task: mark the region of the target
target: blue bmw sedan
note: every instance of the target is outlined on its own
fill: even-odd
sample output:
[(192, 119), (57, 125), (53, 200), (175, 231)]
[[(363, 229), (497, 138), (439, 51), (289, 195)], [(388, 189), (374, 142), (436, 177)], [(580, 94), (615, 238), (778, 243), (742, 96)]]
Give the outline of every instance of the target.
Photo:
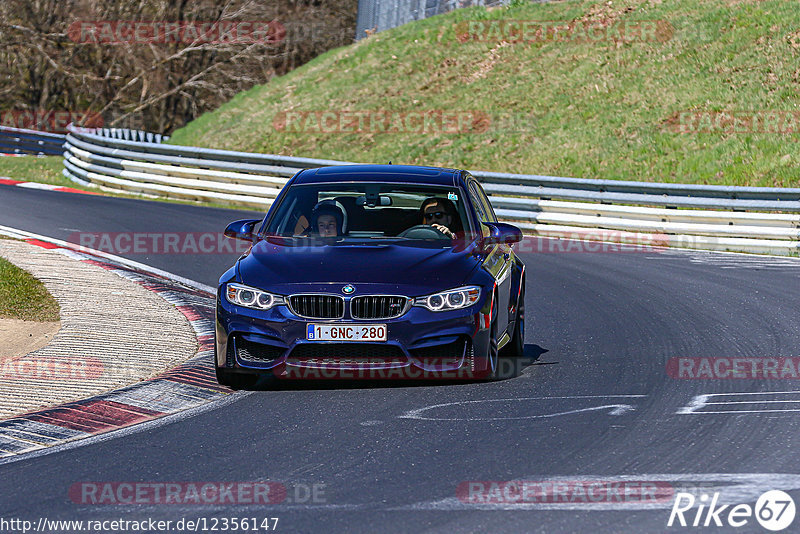
[(280, 378), (497, 379), (499, 358), (523, 355), (525, 268), (511, 246), (523, 238), (519, 228), (499, 222), (486, 195), (476, 179), (464, 170), (395, 165), (349, 165), (308, 169), (298, 172), (283, 188), (263, 220), (243, 220), (229, 224), (224, 235), (253, 242), (251, 248), (220, 278), (216, 303), (215, 362), (218, 383), (235, 388), (251, 387), (265, 373)]

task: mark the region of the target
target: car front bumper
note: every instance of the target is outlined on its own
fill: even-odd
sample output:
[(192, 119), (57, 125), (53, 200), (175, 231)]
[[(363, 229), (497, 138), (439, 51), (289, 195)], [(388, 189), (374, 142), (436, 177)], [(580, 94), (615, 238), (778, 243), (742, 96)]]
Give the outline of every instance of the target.
[[(484, 293), (478, 303), (461, 310), (437, 312), (414, 306), (398, 318), (367, 320), (343, 319), (333, 320), (301, 318), (293, 314), (286, 305), (279, 305), (265, 311), (239, 306), (217, 297), (215, 335), (216, 367), (234, 372), (251, 373), (268, 372), (279, 378), (396, 379), (400, 378), (419, 379), (433, 378), (452, 379), (482, 378), (487, 372), (488, 363), (484, 355), (488, 354), (491, 304)], [(305, 339), (309, 323), (354, 326), (369, 324), (386, 324), (387, 340), (383, 342), (339, 341), (314, 341)]]

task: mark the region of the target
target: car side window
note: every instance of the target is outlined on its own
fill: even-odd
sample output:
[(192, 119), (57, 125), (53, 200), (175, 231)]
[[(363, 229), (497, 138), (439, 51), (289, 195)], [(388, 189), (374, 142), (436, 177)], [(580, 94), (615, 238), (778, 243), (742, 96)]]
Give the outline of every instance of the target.
[(497, 218), (490, 201), (489, 201), (488, 197), (479, 182), (475, 181), (474, 186), (476, 189), (476, 193), (481, 200), (484, 206), (484, 209), (488, 218), (485, 222), (498, 222)]
[[(481, 201), (476, 189), (474, 180), (470, 180), (467, 186), (467, 190), (472, 204), (481, 222), (488, 222), (487, 213), (486, 215), (485, 207)], [(488, 234), (488, 228), (481, 224), (479, 231), (485, 238)]]

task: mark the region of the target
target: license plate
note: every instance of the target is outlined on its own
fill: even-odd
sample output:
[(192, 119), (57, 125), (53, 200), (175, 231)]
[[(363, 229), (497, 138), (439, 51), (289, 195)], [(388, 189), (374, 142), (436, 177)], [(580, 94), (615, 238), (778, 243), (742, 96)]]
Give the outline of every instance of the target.
[(328, 324), (307, 324), (307, 340), (320, 341), (387, 341), (387, 328), (386, 324), (356, 325), (350, 324), (346, 325)]

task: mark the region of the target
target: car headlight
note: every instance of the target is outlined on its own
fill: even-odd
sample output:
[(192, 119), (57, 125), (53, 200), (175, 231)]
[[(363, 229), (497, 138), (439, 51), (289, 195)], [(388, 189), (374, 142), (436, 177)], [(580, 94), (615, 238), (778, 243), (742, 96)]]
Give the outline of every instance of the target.
[(283, 296), (272, 294), (258, 289), (243, 285), (234, 283), (228, 283), (226, 289), (226, 297), (229, 302), (233, 304), (245, 307), (262, 310), (267, 310), (277, 305), (284, 304), (284, 300)]
[(442, 311), (449, 311), (468, 307), (476, 303), (480, 299), (481, 289), (479, 286), (467, 286), (416, 298), (414, 304), (416, 306), (421, 306), (435, 312)]

